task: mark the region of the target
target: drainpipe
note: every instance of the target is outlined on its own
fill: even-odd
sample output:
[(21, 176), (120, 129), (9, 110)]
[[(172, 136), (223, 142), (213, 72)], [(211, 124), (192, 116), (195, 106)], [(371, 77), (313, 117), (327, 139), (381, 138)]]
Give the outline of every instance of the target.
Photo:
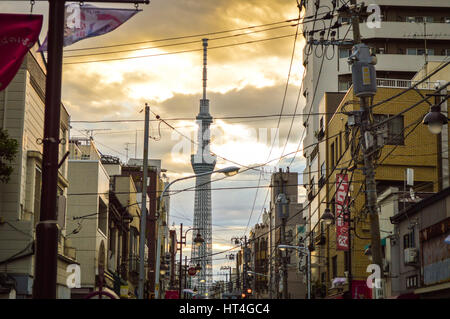
[[(442, 180), (441, 184), (443, 189), (444, 189), (450, 186), (449, 175), (449, 161), (448, 146), (449, 136), (448, 131), (449, 133), (448, 127), (444, 126), (442, 131), (440, 135), (441, 139), (441, 150), (440, 154), (441, 164), (441, 174)], [(441, 113), (445, 115), (448, 119), (448, 105), (446, 100), (441, 106)], [(443, 87), (446, 81), (438, 80), (438, 87)], [(447, 88), (445, 87), (438, 93), (445, 95), (447, 94)], [(438, 101), (441, 101), (441, 97), (438, 97)]]

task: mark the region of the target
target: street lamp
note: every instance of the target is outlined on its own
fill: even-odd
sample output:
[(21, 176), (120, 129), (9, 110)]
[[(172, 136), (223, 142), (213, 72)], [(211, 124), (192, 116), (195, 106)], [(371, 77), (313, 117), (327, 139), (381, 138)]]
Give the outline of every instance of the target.
[(308, 299), (311, 299), (311, 270), (310, 257), (310, 253), (309, 249), (303, 246), (280, 245), (279, 246), (278, 244), (278, 249), (283, 250), (281, 251), (288, 249), (295, 249), (299, 251), (306, 252), (307, 256), (307, 276), (308, 278), (307, 283), (308, 289), (307, 287)]
[[(166, 191), (168, 190), (170, 186), (176, 182), (183, 180), (194, 178), (201, 176), (208, 175), (215, 173), (222, 173), (227, 176), (231, 176), (235, 175), (239, 172), (240, 168), (236, 166), (232, 166), (210, 172), (206, 172), (176, 179), (169, 183), (165, 186), (163, 191), (160, 196), (158, 203), (157, 216), (156, 215), (157, 221), (157, 226), (159, 231), (161, 222), (159, 217), (160, 207), (164, 196)], [(158, 299), (159, 297), (159, 267), (161, 256), (160, 257), (161, 251), (161, 232), (158, 231), (157, 246), (156, 266), (155, 277), (155, 284), (158, 285), (158, 289), (155, 289), (155, 298)]]
[(443, 125), (447, 124), (448, 122), (448, 118), (443, 114), (441, 112), (440, 104), (431, 106), (429, 114), (428, 112), (423, 119), (423, 124), (427, 125), (429, 130), (432, 134), (436, 134), (436, 135), (441, 133)]
[(202, 237), (200, 233), (197, 233), (196, 238), (193, 240), (196, 246), (199, 247), (204, 243), (204, 239)]
[(323, 215), (321, 217), (327, 225), (330, 225), (334, 223), (335, 219), (335, 217), (331, 212), (329, 208), (326, 208)]

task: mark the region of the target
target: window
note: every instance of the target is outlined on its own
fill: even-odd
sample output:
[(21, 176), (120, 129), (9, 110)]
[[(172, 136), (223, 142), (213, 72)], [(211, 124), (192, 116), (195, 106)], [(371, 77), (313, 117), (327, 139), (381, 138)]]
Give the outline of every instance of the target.
[(406, 278), (406, 288), (414, 288), (418, 287), (418, 276), (416, 275), (412, 276), (410, 276)]
[(347, 123), (345, 126), (345, 132), (344, 136), (345, 140), (345, 148), (347, 149), (349, 145), (349, 137), (350, 131)]
[(335, 147), (334, 143), (331, 143), (330, 153), (331, 157), (330, 160), (331, 158), (331, 168), (334, 169), (335, 165), (335, 157), (334, 159), (335, 153)]
[(315, 192), (315, 184), (314, 177), (312, 177), (310, 184), (310, 189), (313, 196)]
[(417, 50), (414, 48), (407, 48), (406, 50), (406, 54), (409, 55), (417, 55)]
[[(423, 48), (407, 48), (406, 50), (406, 54), (409, 55), (424, 55), (425, 53), (425, 49)], [(434, 55), (434, 49), (427, 49), (427, 54), (430, 55)]]
[(338, 277), (337, 274), (337, 255), (332, 257), (332, 277), (334, 278)]
[(42, 175), (41, 169), (37, 166), (36, 165), (35, 171), (34, 192), (34, 222), (35, 226), (39, 221), (40, 219), (40, 215), (41, 195)]
[(422, 23), (426, 22), (428, 23), (432, 23), (434, 22), (434, 18), (431, 16), (409, 16), (407, 17), (406, 18), (406, 22), (415, 23)]
[(336, 137), (335, 142), (335, 153), (336, 151), (335, 158), (335, 163), (336, 161), (335, 165), (337, 165), (339, 160), (339, 150), (338, 137)]
[(136, 228), (131, 226), (130, 230), (129, 253), (129, 261), (130, 269), (136, 271), (139, 269), (137, 262), (138, 256), (138, 232)]
[(388, 122), (378, 128), (385, 134), (385, 138), (384, 143), (388, 145), (404, 145), (404, 120), (403, 116), (398, 116), (394, 118), (393, 115), (383, 114), (374, 114), (374, 122), (379, 123), (388, 119), (392, 117)]
[[(417, 55), (424, 55), (425, 53), (425, 49), (420, 48), (422, 49), (417, 49)], [(427, 49), (427, 54), (430, 55), (434, 55), (434, 49)]]
[(403, 238), (403, 243), (404, 249), (410, 248), (414, 248), (415, 246), (415, 233), (414, 228), (413, 228), (410, 233), (404, 235)]
[(107, 206), (99, 196), (98, 213), (98, 227), (101, 232), (106, 235), (107, 235)]
[(346, 91), (350, 88), (352, 83), (350, 82), (352, 81), (339, 81), (338, 84), (338, 90), (341, 91)]
[(348, 48), (340, 48), (339, 51), (339, 58), (348, 58), (351, 54), (352, 50)]
[(321, 165), (321, 171), (320, 169), (321, 178), (325, 178), (326, 174), (326, 168), (325, 163), (324, 161)]

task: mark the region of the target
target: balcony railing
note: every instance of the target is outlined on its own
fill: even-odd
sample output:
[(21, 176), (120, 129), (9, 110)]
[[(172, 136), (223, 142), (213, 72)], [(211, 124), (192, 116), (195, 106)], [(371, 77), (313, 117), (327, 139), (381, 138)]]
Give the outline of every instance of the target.
[[(418, 81), (407, 80), (403, 79), (395, 79), (381, 78), (376, 78), (377, 83), (378, 88), (379, 87), (396, 88), (409, 88), (415, 85)], [(422, 83), (417, 86), (418, 89), (434, 89), (437, 82), (433, 82), (427, 81)]]

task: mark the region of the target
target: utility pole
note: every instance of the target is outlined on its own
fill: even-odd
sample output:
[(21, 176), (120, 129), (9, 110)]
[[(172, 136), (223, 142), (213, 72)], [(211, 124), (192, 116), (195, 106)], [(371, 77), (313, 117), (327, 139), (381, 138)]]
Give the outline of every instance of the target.
[[(282, 170), (280, 168), (279, 175), (279, 193), (277, 197), (277, 212), (278, 216), (281, 220), (280, 236), (280, 240), (281, 244), (287, 244), (286, 239), (286, 221), (289, 215), (289, 201), (286, 196), (285, 183)], [(282, 251), (280, 253), (282, 261), (283, 282), (283, 286), (282, 297), (284, 299), (288, 299), (288, 279), (287, 260), (286, 255), (287, 257), (287, 249), (284, 255)]]
[[(352, 77), (354, 94), (360, 98), (361, 125), (360, 123), (361, 140), (364, 162), (364, 170), (366, 189), (366, 205), (369, 216), (370, 224), (372, 257), (373, 263), (378, 265), (382, 270), (382, 257), (380, 236), (379, 219), (377, 208), (377, 196), (373, 155), (371, 155), (371, 151), (374, 145), (371, 145), (370, 140), (375, 140), (370, 130), (372, 125), (369, 113), (367, 98), (375, 95), (376, 91), (376, 73), (374, 65), (377, 61), (370, 53), (369, 47), (361, 42), (361, 38), (359, 26), (359, 10), (355, 0), (350, 0), (352, 13), (352, 24), (354, 41), (353, 52), (348, 61), (352, 66)], [(383, 271), (380, 271), (381, 280), (383, 278)]]
[(49, 0), (49, 9), (48, 48), (48, 62), (46, 84), (45, 104), (44, 127), (43, 150), (42, 183), (40, 214), (40, 220), (36, 227), (36, 244), (35, 277), (33, 293), (35, 299), (56, 299), (58, 238), (59, 230), (56, 213), (56, 205), (58, 173), (58, 151), (60, 142), (59, 135), (60, 126), (62, 58), (65, 18), (65, 1)]
[(145, 270), (145, 254), (146, 232), (147, 210), (146, 201), (147, 203), (147, 192), (148, 158), (148, 153), (149, 119), (149, 115), (150, 109), (147, 103), (145, 105), (145, 114), (144, 137), (143, 164), (142, 186), (141, 213), (140, 229), (139, 244), (139, 256), (140, 260), (139, 265), (139, 274), (138, 297), (140, 299), (144, 299)]
[(183, 240), (183, 225), (181, 222), (180, 227), (180, 257), (179, 274), (179, 297), (181, 300), (182, 284), (182, 258)]
[(238, 291), (241, 289), (240, 281), (239, 266), (239, 253), (236, 253), (236, 287)]
[(247, 294), (248, 280), (247, 257), (248, 253), (247, 242), (247, 236), (244, 236), (244, 241), (243, 260), (243, 289), (246, 294)]
[(273, 281), (273, 252), (272, 243), (273, 239), (272, 230), (272, 210), (269, 210), (269, 236), (270, 242), (269, 249), (270, 253), (269, 268), (269, 276), (268, 280), (269, 290), (269, 299), (272, 299), (273, 297), (272, 291), (273, 287), (272, 283)]

